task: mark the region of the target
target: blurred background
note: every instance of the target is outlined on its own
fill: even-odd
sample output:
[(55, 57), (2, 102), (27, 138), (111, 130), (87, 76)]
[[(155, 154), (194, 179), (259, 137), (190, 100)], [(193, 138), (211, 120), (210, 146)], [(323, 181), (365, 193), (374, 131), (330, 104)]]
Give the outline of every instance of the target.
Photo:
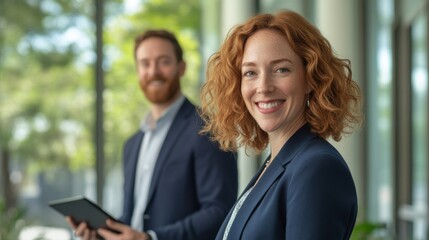
[[(185, 94), (198, 105), (200, 88), (205, 76), (205, 67), (208, 57), (218, 49), (231, 27), (258, 13), (274, 13), (281, 9), (290, 9), (300, 13), (317, 26), (330, 42), (338, 55), (351, 60), (354, 79), (358, 82), (363, 92), (365, 120), (363, 127), (338, 143), (333, 142), (348, 162), (355, 181), (359, 197), (359, 216), (352, 239), (389, 239), (420, 240), (429, 239), (428, 215), (429, 197), (429, 120), (428, 87), (429, 74), (429, 0), (165, 0), (0, 0), (0, 240), (71, 239), (71, 232), (62, 216), (46, 205), (51, 200), (79, 195), (87, 196), (117, 218), (121, 214), (122, 178), (121, 151), (125, 139), (137, 129), (146, 109), (147, 104), (138, 87), (133, 58), (133, 37), (147, 28), (166, 28), (177, 34), (185, 52), (188, 69), (182, 83)], [(249, 156), (239, 151), (240, 188), (243, 189), (265, 156)]]

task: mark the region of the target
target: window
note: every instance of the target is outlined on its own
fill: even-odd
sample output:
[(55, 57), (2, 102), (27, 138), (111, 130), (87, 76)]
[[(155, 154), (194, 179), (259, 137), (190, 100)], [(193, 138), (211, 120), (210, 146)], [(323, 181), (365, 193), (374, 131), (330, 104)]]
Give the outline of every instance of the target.
[[(41, 226), (26, 234), (33, 239), (46, 230), (53, 232), (48, 227), (62, 228), (67, 236), (57, 235), (52, 239), (69, 239), (71, 232), (63, 217), (48, 207), (47, 201), (77, 195), (84, 195), (95, 201), (100, 187), (104, 199), (103, 207), (114, 216), (121, 215), (122, 163), (122, 147), (127, 137), (137, 130), (147, 106), (138, 86), (133, 57), (133, 42), (135, 35), (149, 28), (164, 27), (177, 34), (184, 51), (184, 57), (187, 62), (187, 70), (182, 82), (182, 88), (185, 95), (198, 104), (201, 75), (200, 34), (200, 0), (184, 0), (178, 5), (175, 0), (150, 1), (142, 0), (128, 0), (124, 1), (104, 0), (103, 40), (104, 46), (103, 72), (105, 76), (105, 87), (103, 94), (104, 131), (102, 169), (96, 169), (95, 122), (96, 108), (95, 79), (96, 47), (95, 6), (94, 1), (71, 0), (67, 1), (52, 0), (10, 1), (0, 0), (0, 94), (0, 214), (1, 222), (13, 220), (2, 212), (16, 201), (26, 210), (25, 219), (27, 226)], [(8, 236), (0, 235), (0, 239), (18, 239), (19, 229), (15, 232), (7, 228)], [(104, 185), (97, 186), (98, 171), (105, 171)], [(3, 209), (3, 199), (7, 203)]]
[[(427, 170), (428, 166), (428, 148), (429, 144), (428, 137), (429, 128), (428, 123), (428, 79), (428, 71), (429, 67), (428, 60), (428, 30), (427, 15), (420, 14), (411, 27), (411, 106), (411, 121), (412, 171), (412, 205), (414, 206), (416, 213), (420, 213), (427, 212), (428, 194), (428, 174)], [(414, 239), (426, 239), (427, 221), (422, 214), (417, 214), (414, 219), (413, 224), (413, 235)]]
[(393, 60), (392, 47), (392, 27), (394, 10), (392, 0), (380, 0), (376, 1), (367, 1), (367, 8), (365, 12), (365, 18), (367, 19), (368, 37), (367, 41), (368, 51), (367, 60), (368, 78), (366, 85), (367, 98), (365, 106), (367, 110), (366, 114), (367, 140), (367, 173), (368, 209), (364, 210), (369, 221), (391, 225), (393, 220), (393, 196), (394, 192), (393, 175), (393, 167), (392, 146), (393, 142), (392, 125), (393, 118), (392, 81), (392, 64)]

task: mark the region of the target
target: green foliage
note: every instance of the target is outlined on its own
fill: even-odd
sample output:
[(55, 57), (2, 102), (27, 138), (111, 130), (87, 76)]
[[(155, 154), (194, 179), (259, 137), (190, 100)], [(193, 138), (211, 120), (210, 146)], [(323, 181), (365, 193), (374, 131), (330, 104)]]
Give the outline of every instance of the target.
[[(93, 102), (93, 92), (92, 85), (87, 83), (92, 81), (91, 76), (87, 74), (88, 70), (76, 68), (76, 62), (79, 57), (73, 44), (66, 41), (58, 41), (57, 35), (63, 33), (69, 29), (75, 19), (75, 10), (80, 9), (75, 1), (52, 1), (48, 3), (44, 1), (16, 1), (6, 4), (7, 0), (1, 0), (2, 12), (0, 16), (0, 23), (7, 24), (6, 33), (2, 34), (0, 62), (0, 106), (0, 150), (9, 151), (12, 158), (20, 161), (27, 162), (27, 167), (31, 169), (45, 169), (56, 164), (68, 166), (80, 151), (87, 152), (88, 156), (80, 167), (86, 167), (93, 162), (93, 155), (91, 149), (91, 134), (92, 116), (90, 111), (82, 112), (82, 109), (91, 109)], [(91, 3), (91, 1), (81, 1), (82, 5)], [(81, 18), (92, 18), (81, 14)]]
[[(80, 169), (92, 166), (95, 158), (93, 152), (92, 136), (94, 93), (92, 82), (93, 78), (91, 66), (80, 61), (82, 49), (77, 49), (73, 42), (61, 36), (70, 30), (76, 19), (76, 13), (79, 13), (80, 23), (91, 21), (92, 15), (81, 14), (83, 9), (92, 9), (75, 4), (79, 2), (83, 5), (92, 6), (92, 1), (88, 0), (78, 1), (46, 1), (36, 0), (28, 1), (0, 0), (0, 75), (0, 153), (8, 157), (1, 161), (13, 161), (7, 164), (15, 169), (20, 168), (22, 176), (22, 184), (26, 181), (34, 182), (34, 178), (41, 172), (64, 167), (71, 169)], [(11, 182), (5, 181), (0, 181), (2, 185), (0, 189), (12, 189)], [(1, 193), (10, 195), (4, 200), (17, 199), (13, 195), (19, 191)], [(11, 206), (9, 201), (5, 206)]]
[(122, 147), (125, 139), (138, 129), (139, 124), (147, 110), (148, 104), (139, 88), (133, 53), (134, 43), (134, 37), (145, 30), (153, 28), (165, 28), (175, 33), (184, 50), (184, 57), (187, 64), (187, 70), (181, 82), (182, 89), (185, 95), (198, 105), (199, 99), (201, 61), (199, 32), (200, 28), (200, 0), (185, 0), (178, 3), (174, 0), (153, 0), (145, 3), (142, 7), (141, 11), (120, 15), (110, 18), (105, 27), (104, 38), (106, 57), (108, 63), (105, 75), (106, 88), (104, 97), (105, 105), (106, 157), (108, 169), (114, 167), (121, 158)]
[[(0, 152), (7, 152), (15, 169), (20, 168), (23, 181), (31, 181), (40, 173), (65, 169), (78, 173), (95, 166), (94, 128), (95, 114), (94, 44), (95, 40), (94, 13), (94, 0), (54, 0), (50, 1), (38, 0), (0, 0), (0, 81)], [(130, 13), (124, 12), (122, 0), (106, 0), (103, 38), (105, 58), (103, 64), (105, 75), (105, 89), (103, 94), (105, 142), (105, 166), (107, 172), (120, 164), (123, 143), (128, 136), (138, 129), (139, 124), (147, 109), (147, 103), (138, 86), (133, 56), (133, 40), (137, 34), (149, 28), (166, 28), (175, 33), (184, 49), (184, 57), (187, 63), (187, 71), (181, 83), (184, 94), (197, 104), (201, 78), (200, 31), (200, 0), (151, 0), (143, 1), (141, 9)], [(69, 179), (48, 179), (56, 183)]]
[(19, 239), (19, 234), (23, 228), (27, 226), (28, 224), (23, 218), (25, 214), (25, 210), (22, 208), (6, 209), (5, 203), (1, 198), (0, 200), (0, 239), (5, 240), (14, 240)]
[(356, 225), (351, 236), (351, 240), (381, 240), (381, 238), (374, 237), (374, 232), (375, 234), (378, 230), (382, 230), (386, 228), (385, 224), (376, 223), (370, 222), (362, 222), (357, 224)]

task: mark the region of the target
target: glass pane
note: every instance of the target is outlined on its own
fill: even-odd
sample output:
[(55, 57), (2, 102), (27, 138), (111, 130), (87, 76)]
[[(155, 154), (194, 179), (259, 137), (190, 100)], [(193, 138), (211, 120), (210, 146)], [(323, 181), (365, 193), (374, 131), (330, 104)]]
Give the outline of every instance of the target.
[[(416, 212), (425, 212), (427, 207), (427, 192), (428, 186), (427, 186), (428, 148), (428, 105), (428, 54), (427, 43), (429, 40), (427, 30), (427, 16), (422, 16), (418, 17), (413, 25), (411, 34), (412, 40), (411, 44), (412, 50), (411, 82), (412, 92), (412, 117), (411, 115), (412, 123), (412, 186), (412, 203), (415, 208)], [(413, 223), (413, 233), (414, 239), (426, 239), (427, 220), (422, 216), (418, 216)]]
[[(94, 179), (93, 120), (94, 96), (92, 67), (94, 62), (93, 43), (95, 31), (92, 22), (93, 2), (77, 0), (63, 1), (58, 0), (36, 1), (8, 1), (0, 0), (0, 25), (1, 29), (0, 54), (0, 141), (1, 163), (1, 201), (5, 201), (7, 205), (0, 209), (0, 216), (3, 220), (0, 229), (7, 226), (3, 221), (14, 224), (14, 219), (4, 212), (16, 206), (25, 209), (25, 217), (19, 226), (31, 227), (22, 232), (22, 238), (31, 239), (44, 235), (49, 236), (52, 231), (57, 232), (56, 239), (70, 239), (70, 232), (63, 217), (48, 207), (47, 202), (51, 200), (81, 194), (94, 199), (95, 188)], [(17, 235), (20, 229), (10, 227), (0, 239), (18, 239)]]
[(374, 1), (370, 0), (366, 2), (369, 6), (365, 17), (369, 18), (369, 23), (367, 27), (369, 30), (367, 67), (369, 71), (369, 78), (367, 82), (368, 102), (366, 105), (368, 111), (366, 118), (368, 130), (367, 145), (368, 153), (368, 208), (366, 212), (370, 221), (377, 223), (386, 223), (389, 228), (393, 221), (392, 211), (393, 206), (392, 147), (392, 125), (393, 113), (392, 84), (392, 63), (393, 59), (392, 48), (392, 26), (394, 10), (392, 0), (382, 0)]
[(300, 0), (299, 1), (293, 0), (259, 0), (260, 10), (262, 12), (274, 12), (278, 10), (279, 9), (285, 8), (298, 12), (302, 13), (304, 10), (304, 1)]
[(317, 5), (317, 1), (315, 0), (258, 0), (258, 2), (259, 12), (263, 12), (261, 13), (268, 12), (274, 13), (276, 12), (280, 9), (287, 9), (295, 11), (302, 14), (302, 15), (306, 17), (309, 21), (314, 23)]

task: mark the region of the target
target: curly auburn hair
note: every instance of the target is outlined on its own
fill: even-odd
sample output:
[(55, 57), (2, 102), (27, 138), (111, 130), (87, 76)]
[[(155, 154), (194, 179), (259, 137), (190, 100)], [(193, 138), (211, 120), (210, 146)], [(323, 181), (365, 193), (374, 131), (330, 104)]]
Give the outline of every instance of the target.
[(306, 83), (310, 89), (309, 98), (310, 104), (306, 111), (305, 116), (313, 132), (323, 138), (331, 137), (336, 141), (340, 140), (343, 133), (347, 133), (355, 124), (359, 124), (361, 120), (360, 109), (360, 90), (356, 82), (352, 80), (352, 74), (350, 61), (336, 57), (330, 44), (320, 31), (303, 17), (295, 12), (286, 10), (275, 14), (263, 14), (255, 16), (243, 24), (236, 27), (229, 34), (219, 51), (212, 55), (209, 60), (206, 75), (207, 79), (202, 88), (201, 97), (201, 109), (200, 113), (205, 123), (202, 133), (212, 133), (212, 139), (218, 142), (223, 150), (236, 150), (241, 146), (246, 146), (261, 152), (268, 144), (268, 134), (262, 130), (247, 109), (241, 94), (241, 67), (246, 40), (256, 32), (262, 29), (272, 29), (278, 31), (285, 36), (289, 44), (296, 54), (303, 59)]

